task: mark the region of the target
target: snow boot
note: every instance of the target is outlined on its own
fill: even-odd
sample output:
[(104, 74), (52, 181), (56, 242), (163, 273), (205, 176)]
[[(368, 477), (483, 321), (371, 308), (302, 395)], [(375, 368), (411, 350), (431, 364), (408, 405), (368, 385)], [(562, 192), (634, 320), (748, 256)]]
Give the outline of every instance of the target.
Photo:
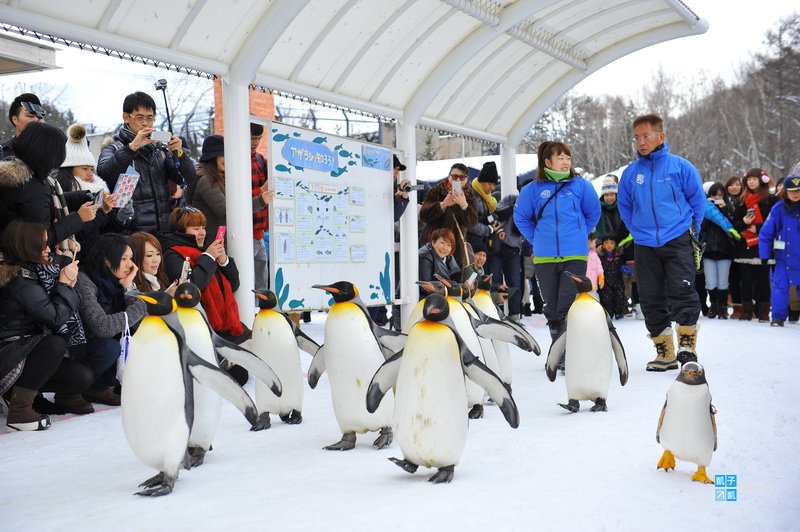
[(757, 311), (757, 317), (759, 323), (765, 323), (769, 322), (770, 318), (770, 302), (758, 302)]
[(774, 327), (784, 327), (784, 320), (778, 319), (773, 319), (771, 322), (771, 326)]
[(94, 408), (91, 403), (86, 401), (80, 394), (62, 394), (56, 393), (54, 396), (54, 404), (72, 414), (81, 415), (89, 414), (94, 412)]
[(654, 371), (661, 372), (680, 368), (676, 358), (673, 332), (671, 328), (667, 327), (657, 336), (650, 336), (654, 343), (657, 352), (657, 356), (654, 360), (647, 363), (646, 368), (647, 371)]
[(738, 320), (745, 321), (751, 321), (753, 317), (753, 304), (750, 300), (749, 302), (742, 302), (742, 308), (741, 313)]
[(719, 313), (718, 290), (716, 289), (708, 290), (708, 296), (710, 303), (708, 310), (705, 315), (710, 319), (716, 318)]
[(790, 310), (788, 314), (788, 321), (791, 323), (797, 323), (800, 318), (800, 311), (798, 311)]
[(526, 316), (527, 317), (532, 316), (533, 312), (532, 311), (531, 304), (529, 303), (525, 303), (522, 308), (522, 315)]
[(739, 303), (733, 303), (732, 306), (732, 312), (730, 318), (730, 319), (737, 320), (743, 319), (742, 318), (743, 305)]
[(698, 329), (698, 325), (678, 325), (677, 329), (678, 345), (679, 348), (688, 348), (695, 352), (696, 349)]
[(48, 416), (40, 414), (33, 410), (32, 405), (34, 399), (39, 392), (36, 390), (32, 390), (16, 386), (13, 389), (10, 401), (6, 424), (11, 429), (19, 431), (32, 431), (45, 430), (49, 428), (51, 423)]
[(728, 320), (728, 306), (727, 302), (728, 298), (728, 289), (719, 289), (717, 292), (717, 296), (718, 308), (717, 319)]

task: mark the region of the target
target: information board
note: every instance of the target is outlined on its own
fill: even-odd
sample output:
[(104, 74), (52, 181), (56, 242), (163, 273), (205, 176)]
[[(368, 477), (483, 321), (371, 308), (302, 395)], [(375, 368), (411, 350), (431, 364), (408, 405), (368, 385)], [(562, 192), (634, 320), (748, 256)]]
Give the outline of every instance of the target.
[(392, 165), (392, 150), (382, 146), (295, 127), (272, 121), (266, 127), (269, 134), (269, 182), (275, 193), (270, 212), (270, 270), (279, 304), (284, 311), (314, 310), (328, 308), (332, 302), (330, 295), (311, 286), (349, 280), (356, 285), (362, 300), (369, 306), (391, 304), (393, 293), (394, 252)]

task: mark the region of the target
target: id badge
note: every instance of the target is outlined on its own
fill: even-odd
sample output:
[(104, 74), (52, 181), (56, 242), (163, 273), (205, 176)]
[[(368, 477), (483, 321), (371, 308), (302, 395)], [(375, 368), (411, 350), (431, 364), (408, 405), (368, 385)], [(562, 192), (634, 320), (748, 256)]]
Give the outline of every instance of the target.
[(774, 240), (774, 249), (777, 250), (784, 250), (786, 245), (785, 241), (780, 240), (776, 240), (775, 242)]

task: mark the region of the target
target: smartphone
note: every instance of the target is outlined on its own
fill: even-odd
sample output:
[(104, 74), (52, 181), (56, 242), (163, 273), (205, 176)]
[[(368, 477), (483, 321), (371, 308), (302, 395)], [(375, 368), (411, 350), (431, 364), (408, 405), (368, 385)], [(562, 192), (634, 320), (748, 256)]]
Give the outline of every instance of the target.
[(462, 191), (462, 185), (460, 180), (457, 180), (452, 182), (452, 191), (457, 194), (460, 194)]
[(98, 205), (102, 204), (103, 200), (103, 191), (100, 191), (93, 193), (93, 203), (94, 205)]
[(473, 272), (467, 280), (467, 283), (470, 284), (474, 283), (474, 282), (478, 276), (478, 274), (477, 272)]
[(753, 215), (755, 213), (755, 209), (753, 208), (749, 208), (751, 209), (747, 209), (746, 214), (747, 215)]
[(178, 282), (181, 283), (187, 280), (189, 276), (191, 268), (190, 259), (186, 257), (182, 267), (181, 273)]
[(221, 225), (223, 226), (219, 226), (219, 227), (216, 234), (215, 240), (223, 240), (225, 236), (227, 230), (225, 225)]
[(491, 225), (492, 224), (495, 222), (496, 218), (491, 214), (490, 213), (487, 217), (487, 224)]
[(151, 132), (150, 137), (151, 140), (159, 141), (164, 143), (168, 143), (172, 136), (172, 134), (168, 131), (161, 131), (158, 130)]

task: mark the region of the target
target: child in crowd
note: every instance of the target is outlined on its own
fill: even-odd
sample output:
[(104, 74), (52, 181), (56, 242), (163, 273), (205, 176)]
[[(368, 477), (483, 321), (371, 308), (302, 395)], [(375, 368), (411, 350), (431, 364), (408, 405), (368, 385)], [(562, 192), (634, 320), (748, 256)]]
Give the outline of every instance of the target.
[(85, 127), (79, 124), (72, 124), (68, 130), (68, 138), (66, 144), (66, 157), (58, 173), (58, 179), (64, 192), (80, 190), (88, 191), (92, 193), (109, 194), (109, 189), (104, 180), (95, 174), (96, 161), (94, 156), (89, 149), (86, 138), (87, 133)]
[(623, 263), (621, 253), (617, 245), (616, 237), (613, 235), (604, 235), (602, 242), (602, 246), (599, 252), (602, 266), (605, 278), (605, 283), (600, 292), (600, 302), (608, 314), (616, 319), (621, 319), (624, 315), (625, 303), (624, 282), (622, 270)]
[(603, 289), (604, 283), (604, 272), (596, 248), (597, 248), (596, 237), (594, 233), (591, 233), (588, 238), (588, 243), (587, 276), (592, 281), (593, 290), (596, 296), (598, 289)]

